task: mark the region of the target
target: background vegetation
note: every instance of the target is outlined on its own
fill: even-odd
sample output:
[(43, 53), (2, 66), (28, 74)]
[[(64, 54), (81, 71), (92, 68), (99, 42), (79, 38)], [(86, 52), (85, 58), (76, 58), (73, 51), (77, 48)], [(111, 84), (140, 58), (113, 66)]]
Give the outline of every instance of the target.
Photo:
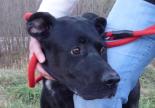
[[(23, 14), (28, 11), (32, 12), (36, 11), (41, 1), (42, 0), (1, 0), (0, 7), (0, 14), (1, 12), (0, 19), (0, 108), (38, 108), (39, 104), (39, 101), (41, 84), (40, 84), (34, 89), (29, 89), (27, 86), (26, 78), (28, 51), (28, 45), (29, 37), (26, 32), (25, 29), (25, 23), (22, 18)], [(142, 83), (141, 92), (141, 98), (140, 102), (141, 104), (140, 108), (155, 108), (155, 75), (155, 71), (153, 65), (149, 65), (145, 73), (141, 79), (141, 85)], [(114, 2), (114, 0), (81, 0), (75, 8), (72, 14), (77, 15), (81, 14), (85, 12), (94, 12), (99, 15), (102, 16), (107, 16)]]

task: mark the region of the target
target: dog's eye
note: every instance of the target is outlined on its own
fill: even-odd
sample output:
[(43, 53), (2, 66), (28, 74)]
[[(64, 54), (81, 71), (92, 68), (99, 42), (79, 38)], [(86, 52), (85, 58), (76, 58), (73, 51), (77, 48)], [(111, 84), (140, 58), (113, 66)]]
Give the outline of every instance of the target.
[(77, 55), (75, 56), (80, 55), (80, 48), (79, 47), (75, 47), (77, 48), (73, 48), (71, 51), (71, 54), (73, 55)]
[(105, 53), (106, 49), (107, 48), (103, 47), (100, 49), (100, 53), (101, 55)]

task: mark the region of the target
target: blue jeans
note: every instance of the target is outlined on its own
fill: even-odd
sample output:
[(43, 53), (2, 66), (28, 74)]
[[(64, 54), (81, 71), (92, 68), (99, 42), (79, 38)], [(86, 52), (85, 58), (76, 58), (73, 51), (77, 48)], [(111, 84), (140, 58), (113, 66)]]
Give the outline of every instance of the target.
[[(101, 99), (89, 100), (85, 100), (80, 97), (76, 95), (74, 95), (74, 100), (75, 108), (122, 108), (122, 104), (126, 103), (128, 99), (128, 96), (130, 92), (135, 86), (144, 69), (150, 62), (155, 56), (155, 36), (148, 36), (140, 39), (132, 43), (117, 47), (108, 49), (108, 60), (111, 66), (117, 71), (121, 78), (121, 80), (118, 86), (117, 92), (115, 96), (109, 99)], [(155, 5), (153, 5), (149, 3), (142, 0), (117, 0), (114, 6), (107, 19), (108, 23), (107, 27), (107, 31), (118, 30), (125, 30), (123, 29), (132, 30), (138, 30), (143, 29), (154, 24), (155, 24)]]

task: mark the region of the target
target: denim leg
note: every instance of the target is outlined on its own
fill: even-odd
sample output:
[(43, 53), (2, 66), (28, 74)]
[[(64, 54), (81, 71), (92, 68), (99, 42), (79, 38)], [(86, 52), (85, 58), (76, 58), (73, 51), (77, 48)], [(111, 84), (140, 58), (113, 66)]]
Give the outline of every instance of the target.
[(153, 40), (152, 37), (145, 37), (138, 40), (137, 41), (130, 44), (119, 47), (109, 49), (108, 52), (108, 59), (110, 64), (113, 68), (113, 69), (117, 71), (121, 78), (121, 80), (118, 87), (117, 92), (115, 97), (121, 99), (123, 103), (127, 102), (128, 98), (128, 96), (130, 92), (134, 87), (136, 85), (137, 81), (142, 73), (143, 73), (144, 68), (146, 67), (155, 56), (155, 37)]
[[(132, 43), (123, 46), (112, 48), (108, 50), (108, 59), (110, 64), (119, 74), (121, 78), (116, 95), (115, 97), (121, 99), (124, 104), (127, 101), (129, 93), (132, 90), (143, 71), (146, 65), (154, 58), (155, 54), (155, 36), (152, 36), (148, 37), (144, 37)], [(140, 30), (155, 24), (155, 19), (152, 17), (155, 17), (155, 13), (154, 8), (155, 10), (155, 5), (149, 3), (143, 0), (117, 0), (113, 8), (108, 17), (108, 22), (107, 31), (116, 30), (121, 30), (125, 29), (130, 30)]]
[[(126, 102), (127, 102), (129, 93), (133, 89), (137, 82), (145, 67), (155, 56), (155, 36), (152, 36), (148, 37), (144, 37), (136, 41), (129, 44), (109, 49), (108, 50), (108, 60), (113, 69), (120, 75), (121, 79), (120, 84), (119, 82), (118, 88), (116, 94), (113, 98), (107, 99), (106, 99), (85, 100), (80, 97), (76, 95), (74, 95), (74, 100), (75, 108), (122, 108), (122, 104)], [(155, 5), (149, 4), (150, 3), (143, 1), (145, 0), (117, 0), (114, 6), (107, 19), (108, 23), (107, 27), (107, 31), (118, 30), (125, 30), (123, 29), (132, 30), (138, 30), (143, 29), (154, 24), (155, 24), (155, 13), (154, 8), (155, 10)]]

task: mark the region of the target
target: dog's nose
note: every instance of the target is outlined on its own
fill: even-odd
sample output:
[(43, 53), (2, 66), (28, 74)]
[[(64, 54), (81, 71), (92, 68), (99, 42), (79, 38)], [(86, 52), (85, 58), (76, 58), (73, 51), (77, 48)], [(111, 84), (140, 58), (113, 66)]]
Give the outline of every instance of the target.
[(103, 82), (106, 86), (111, 87), (115, 86), (120, 80), (120, 79), (119, 75), (115, 72), (110, 72), (108, 73), (103, 75), (102, 80)]

